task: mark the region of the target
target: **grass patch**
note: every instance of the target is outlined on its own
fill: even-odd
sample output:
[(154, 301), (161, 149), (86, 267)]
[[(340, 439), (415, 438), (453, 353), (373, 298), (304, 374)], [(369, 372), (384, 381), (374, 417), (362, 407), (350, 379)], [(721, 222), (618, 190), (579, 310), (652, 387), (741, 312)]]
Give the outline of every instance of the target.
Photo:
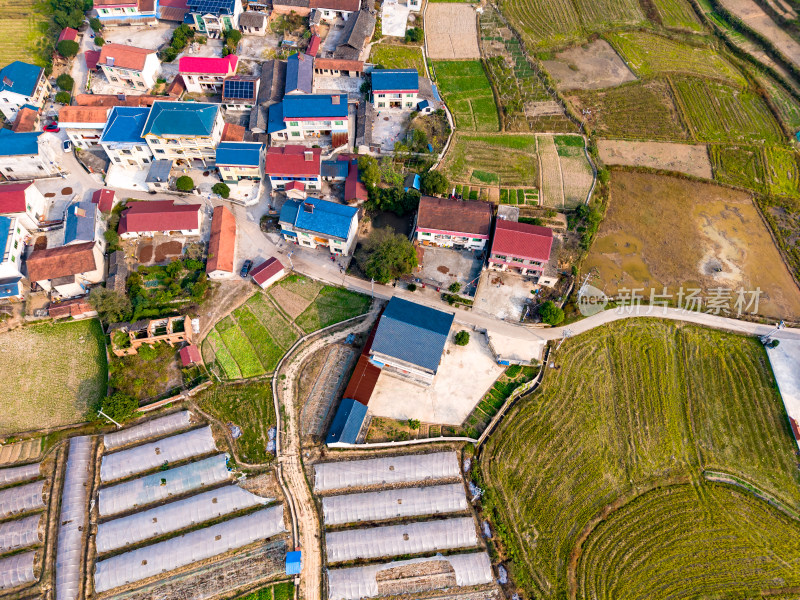
[(292, 327), (291, 325), (268, 300), (263, 293), (257, 293), (250, 298), (246, 304), (250, 310), (268, 330), (276, 343), (286, 350), (298, 339), (299, 335)]
[(689, 30), (698, 32), (704, 30), (701, 23), (688, 0), (652, 0), (655, 6), (663, 25), (668, 28)]
[(233, 327), (221, 332), (220, 335), (225, 344), (239, 368), (243, 378), (255, 377), (264, 374), (266, 370), (260, 361), (258, 355), (245, 334), (239, 327)]
[(455, 118), (457, 128), (462, 130), (483, 131), (499, 131), (499, 120), (491, 86), (481, 62), (473, 59), (473, 61), (434, 61), (434, 68), (438, 87)]
[(381, 43), (372, 46), (369, 61), (384, 68), (391, 69), (412, 68), (416, 68), (420, 76), (425, 76), (425, 70), (423, 56), (420, 48), (416, 46), (395, 45), (391, 44)]
[(319, 294), (312, 303), (296, 320), (297, 324), (307, 333), (365, 313), (370, 307), (370, 298), (361, 294), (330, 286), (326, 286), (321, 289)]
[(181, 386), (183, 379), (178, 358), (178, 349), (165, 343), (159, 343), (151, 346), (141, 346), (138, 354), (129, 356), (117, 357), (112, 354), (109, 369), (111, 375), (110, 384), (116, 390), (120, 390), (140, 400), (148, 398), (154, 399), (175, 387)]
[(443, 168), (451, 181), (457, 181), (507, 186), (530, 186), (536, 183), (539, 166), (536, 151), (536, 144), (534, 135), (478, 135), (457, 133), (445, 160)]
[(240, 327), (252, 345), (261, 363), (266, 371), (270, 372), (274, 370), (283, 353), (283, 349), (277, 344), (268, 331), (256, 316), (255, 316), (246, 305), (236, 309), (233, 313)]
[(38, 2), (30, 0), (0, 0), (0, 54), (3, 66), (17, 60), (44, 66), (45, 59), (51, 50), (52, 42), (48, 37), (51, 10), (48, 2)]
[(296, 274), (291, 274), (277, 283), (283, 288), (308, 300), (313, 300), (319, 293), (323, 286), (321, 283), (311, 278)]
[(222, 338), (216, 329), (212, 329), (207, 336), (206, 344), (210, 342), (214, 357), (216, 362), (222, 371), (223, 376), (229, 379), (241, 379), (242, 373), (233, 357), (227, 348)]

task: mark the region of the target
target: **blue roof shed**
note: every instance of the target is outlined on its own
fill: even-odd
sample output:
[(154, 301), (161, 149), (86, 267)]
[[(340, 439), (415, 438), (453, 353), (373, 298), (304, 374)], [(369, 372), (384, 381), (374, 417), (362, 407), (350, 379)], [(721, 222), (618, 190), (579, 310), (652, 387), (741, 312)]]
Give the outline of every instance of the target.
[(340, 160), (327, 160), (321, 162), (321, 175), (323, 178), (346, 179), (349, 171), (349, 162)]
[(9, 279), (0, 280), (0, 299), (22, 295), (21, 282), (21, 278), (11, 278)]
[(311, 94), (309, 95), (289, 95), (284, 97), (282, 102), (283, 120), (304, 119), (343, 119), (347, 117), (348, 113), (347, 94), (336, 95)]
[(358, 208), (310, 197), (302, 201), (296, 200), (287, 200), (282, 207), (279, 220), (282, 223), (289, 223), (298, 229), (312, 233), (316, 233), (343, 240), (347, 239), (353, 217), (357, 214)]
[(90, 242), (95, 240), (95, 227), (96, 211), (97, 205), (88, 200), (75, 203), (68, 207), (66, 217), (65, 223), (64, 246), (76, 242)]
[(285, 566), (285, 570), (287, 575), (296, 575), (301, 573), (302, 560), (301, 551), (293, 551), (287, 553), (286, 557)]
[(364, 422), (367, 412), (367, 406), (351, 398), (345, 398), (341, 402), (331, 425), (326, 440), (327, 445), (340, 443), (351, 444), (355, 444), (359, 433)]
[(377, 69), (372, 71), (372, 89), (376, 92), (398, 92), (413, 91), (415, 92), (419, 90), (419, 78), (418, 71), (414, 68), (408, 69)]
[(0, 69), (0, 91), (7, 91), (26, 96), (30, 96), (34, 94), (35, 90), (42, 68), (31, 64), (19, 61), (15, 61)]
[(307, 94), (312, 94), (313, 74), (313, 57), (307, 55), (303, 53), (296, 53), (288, 57), (287, 62), (285, 85), (285, 94), (289, 94), (296, 92)]
[(222, 142), (217, 146), (216, 155), (216, 162), (217, 166), (234, 166), (259, 167), (261, 160), (261, 153), (263, 148), (263, 144), (256, 142)]
[(268, 111), (267, 133), (272, 134), (286, 129), (286, 125), (284, 121), (283, 108), (283, 102), (279, 102), (269, 106)]

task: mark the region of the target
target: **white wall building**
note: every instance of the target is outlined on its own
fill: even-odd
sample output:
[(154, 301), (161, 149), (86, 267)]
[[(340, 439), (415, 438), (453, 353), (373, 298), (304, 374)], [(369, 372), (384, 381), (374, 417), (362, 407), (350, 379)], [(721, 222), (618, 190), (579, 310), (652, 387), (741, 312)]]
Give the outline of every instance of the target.
[(5, 129), (0, 129), (0, 174), (11, 180), (35, 179), (56, 176), (60, 174), (60, 170), (53, 147), (48, 139), (50, 135), (42, 132), (35, 132), (15, 133)]
[(42, 194), (36, 187), (32, 181), (0, 184), (0, 215), (18, 219), (21, 225), (29, 231), (37, 231), (40, 222), (46, 220), (46, 200)]
[(144, 125), (150, 112), (150, 107), (127, 107), (117, 106), (112, 108), (106, 125), (101, 136), (100, 143), (113, 165), (117, 165), (127, 169), (143, 170), (148, 168), (153, 159), (153, 154), (142, 134)]
[(101, 136), (107, 122), (110, 108), (104, 107), (64, 106), (59, 113), (59, 125), (66, 133), (70, 140), (76, 148), (87, 149), (99, 146)]
[(145, 92), (155, 85), (157, 76), (160, 70), (160, 62), (155, 51), (147, 49), (111, 43), (103, 45), (98, 63), (97, 63), (110, 83), (132, 87), (138, 91)]
[(22, 257), (25, 247), (25, 240), (29, 236), (29, 232), (23, 227), (17, 218), (4, 216), (0, 216), (0, 280), (21, 276), (21, 269)]
[(15, 61), (0, 69), (0, 110), (9, 122), (13, 122), (20, 108), (25, 105), (30, 105), (38, 109), (43, 103), (52, 90), (44, 71), (41, 67), (19, 61)]

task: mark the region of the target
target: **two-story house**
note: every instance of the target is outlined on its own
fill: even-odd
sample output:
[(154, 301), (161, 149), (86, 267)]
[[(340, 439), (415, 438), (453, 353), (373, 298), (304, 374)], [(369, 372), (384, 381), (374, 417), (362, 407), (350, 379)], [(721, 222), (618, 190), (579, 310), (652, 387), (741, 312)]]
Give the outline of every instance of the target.
[(69, 298), (83, 295), (88, 292), (90, 286), (104, 280), (105, 260), (99, 243), (96, 241), (39, 250), (35, 250), (26, 259), (27, 278), (55, 297), (60, 298)]
[(516, 271), (524, 275), (538, 276), (543, 273), (550, 258), (553, 241), (553, 231), (546, 227), (499, 219), (496, 223), (488, 264), (488, 268), (504, 271), (509, 270)]
[(216, 151), (216, 165), (223, 181), (227, 184), (236, 184), (242, 180), (256, 181), (260, 182), (263, 178), (265, 163), (265, 151), (264, 144), (257, 142), (220, 142)]
[(397, 109), (412, 110), (416, 108), (418, 103), (419, 83), (419, 77), (416, 68), (409, 69), (374, 69), (371, 74), (372, 82), (373, 104), (376, 109)]
[(102, 133), (108, 120), (110, 109), (105, 107), (64, 106), (59, 112), (59, 125), (65, 132), (70, 140), (76, 148), (89, 149), (99, 145)]
[(0, 174), (11, 180), (19, 180), (52, 177), (61, 174), (53, 144), (48, 139), (49, 134), (41, 132), (13, 132), (7, 129), (0, 129)]
[(158, 0), (94, 0), (94, 8), (98, 17), (104, 25), (127, 25), (139, 22), (156, 20)]
[(150, 237), (158, 233), (169, 234), (176, 231), (185, 236), (196, 236), (200, 234), (202, 204), (177, 204), (171, 200), (155, 200), (153, 201), (130, 202), (121, 214), (118, 228), (118, 232), (123, 239), (130, 239), (142, 236)]
[(221, 38), (225, 31), (239, 29), (239, 18), (243, 11), (242, 0), (187, 0), (188, 11), (183, 21), (199, 32), (214, 38)]
[(358, 208), (310, 197), (303, 200), (288, 199), (282, 207), (279, 219), (282, 234), (286, 240), (308, 248), (326, 247), (333, 254), (349, 255), (354, 244), (358, 225)]
[(140, 107), (115, 106), (111, 110), (108, 120), (100, 139), (100, 143), (113, 165), (118, 165), (124, 168), (141, 170), (147, 168), (153, 159), (153, 154), (142, 134), (143, 128), (150, 112), (150, 108)]
[(482, 251), (488, 242), (492, 223), (492, 205), (486, 202), (472, 201), (461, 201), (445, 198), (421, 196), (414, 231), (415, 236), (422, 245), (430, 245), (461, 250)]
[(179, 59), (179, 73), (185, 84), (188, 93), (220, 93), (225, 79), (235, 74), (238, 63), (238, 56), (231, 54), (224, 58), (214, 57), (200, 57), (184, 56)]
[(346, 94), (339, 94), (329, 95), (319, 94), (305, 95), (300, 94), (285, 96), (282, 102), (274, 104), (269, 107), (269, 113), (268, 132), (275, 141), (300, 141), (339, 134), (347, 135), (348, 129), (348, 107)]
[(269, 178), (273, 190), (283, 190), (290, 182), (298, 182), (303, 184), (303, 191), (321, 190), (321, 148), (309, 148), (298, 145), (287, 145), (282, 147), (271, 147), (267, 149), (264, 171)]
[(206, 269), (206, 273), (210, 279), (223, 279), (234, 276), (234, 270), (237, 246), (237, 231), (236, 220), (232, 212), (224, 206), (216, 206), (213, 211)]
[(214, 160), (217, 145), (220, 141), (224, 124), (220, 105), (207, 103), (157, 101), (151, 108), (142, 134), (156, 159), (166, 159), (175, 160), (180, 165), (182, 160), (190, 164), (192, 160), (199, 160), (205, 166), (209, 160)]
[(29, 234), (16, 217), (0, 216), (0, 281), (17, 278), (21, 277), (22, 257), (25, 247), (25, 241)]
[(0, 69), (0, 110), (8, 121), (13, 122), (20, 108), (26, 105), (40, 108), (52, 89), (43, 68), (19, 61), (15, 61)]
[(360, 9), (360, 0), (310, 0), (309, 5), (312, 10), (317, 10), (322, 20), (330, 22), (334, 21), (339, 18), (345, 21), (352, 15)]
[(73, 203), (67, 208), (66, 212), (64, 232), (64, 246), (97, 241), (101, 251), (105, 252), (105, 240), (101, 232), (101, 222), (97, 205), (90, 200), (86, 200)]
[(46, 219), (46, 199), (31, 180), (26, 182), (0, 184), (0, 215), (18, 219), (22, 226), (29, 231), (37, 231), (40, 223)]
[(139, 91), (145, 92), (155, 85), (157, 76), (160, 70), (160, 62), (155, 51), (121, 44), (108, 43), (103, 45), (97, 65), (102, 71), (111, 84), (131, 87)]

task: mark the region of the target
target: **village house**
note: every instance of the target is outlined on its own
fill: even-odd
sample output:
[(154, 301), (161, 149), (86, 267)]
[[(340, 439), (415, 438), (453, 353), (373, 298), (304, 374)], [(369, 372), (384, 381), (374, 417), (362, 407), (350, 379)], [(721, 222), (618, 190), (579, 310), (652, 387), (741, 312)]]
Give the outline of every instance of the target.
[(44, 71), (41, 67), (19, 61), (15, 61), (0, 69), (0, 110), (8, 121), (12, 122), (16, 119), (17, 113), (22, 106), (29, 105), (39, 109), (51, 92), (52, 88)]
[(285, 86), (285, 94), (312, 94), (313, 88), (314, 58), (303, 53), (295, 53), (288, 57), (287, 64)]
[(16, 118), (12, 125), (12, 132), (32, 132), (40, 129), (41, 121), (39, 110), (31, 105), (25, 105), (18, 110)]
[(94, 8), (98, 17), (104, 25), (129, 25), (138, 22), (152, 21), (156, 19), (156, 7), (158, 3), (157, 0), (94, 0)]
[(553, 240), (553, 231), (546, 227), (499, 219), (496, 223), (488, 264), (488, 268), (503, 271), (509, 270), (536, 277), (542, 285), (553, 286), (558, 275), (550, 275), (544, 276), (544, 272), (550, 259)]
[(309, 148), (298, 145), (289, 145), (281, 147), (271, 147), (267, 149), (264, 170), (270, 181), (273, 190), (283, 190), (290, 182), (298, 182), (303, 184), (305, 190), (321, 190), (321, 148)]
[(267, 15), (262, 12), (251, 10), (247, 10), (240, 15), (239, 20), (239, 25), (243, 34), (248, 35), (255, 35), (262, 36), (266, 35), (268, 22)]
[(368, 199), (368, 191), (361, 179), (360, 172), (357, 159), (353, 158), (348, 161), (349, 165), (347, 178), (345, 182), (344, 201), (349, 204), (361, 204)]
[(344, 182), (347, 178), (349, 170), (349, 165), (348, 161), (342, 160), (327, 160), (321, 162), (321, 177), (323, 181), (337, 183)]
[(286, 67), (286, 61), (272, 60), (264, 61), (261, 65), (261, 71), (257, 103), (251, 111), (248, 127), (252, 133), (267, 133), (269, 114), (269, 107), (282, 100), (284, 94)]
[(154, 200), (152, 201), (132, 202), (121, 212), (118, 230), (120, 237), (124, 239), (130, 239), (142, 236), (150, 237), (160, 233), (167, 235), (177, 232), (185, 236), (196, 236), (200, 234), (202, 204), (176, 204), (171, 200)]
[(239, 17), (243, 11), (242, 0), (187, 0), (188, 11), (184, 18), (184, 22), (197, 31), (211, 38), (221, 38), (225, 31), (239, 29)]
[(76, 148), (89, 149), (99, 145), (101, 136), (107, 122), (110, 109), (105, 107), (64, 106), (59, 112), (59, 125)]
[(364, 72), (364, 65), (363, 61), (325, 58), (316, 58), (314, 62), (314, 71), (315, 75), (325, 76), (346, 77), (361, 77)]
[(0, 281), (4, 281), (21, 277), (22, 258), (25, 248), (25, 243), (30, 234), (22, 225), (17, 217), (0, 216)]
[(370, 351), (370, 362), (381, 369), (383, 373), (394, 376), (418, 385), (427, 386), (433, 385), (455, 315), (396, 297), (392, 297), (379, 319)]
[(34, 231), (38, 230), (41, 222), (45, 220), (46, 212), (46, 199), (31, 180), (26, 182), (0, 184), (0, 215), (18, 219), (20, 225), (29, 231)]
[(133, 107), (119, 106), (111, 109), (107, 123), (101, 135), (100, 144), (108, 156), (112, 165), (118, 165), (124, 168), (141, 170), (147, 168), (153, 159), (153, 154), (142, 134), (143, 128), (151, 109), (145, 107)]
[(9, 180), (19, 180), (52, 177), (60, 174), (60, 170), (53, 147), (47, 139), (48, 135), (41, 132), (32, 132), (16, 133), (6, 129), (0, 129), (0, 173)]
[(149, 192), (167, 192), (170, 188), (170, 178), (173, 165), (173, 160), (161, 159), (155, 160), (151, 163), (145, 182)]
[(492, 215), (492, 207), (490, 203), (475, 201), (460, 201), (452, 199), (421, 196), (414, 231), (417, 241), (423, 245), (430, 245), (461, 250), (481, 251), (485, 249), (491, 231)]
[(250, 272), (253, 281), (263, 289), (266, 289), (279, 280), (284, 276), (286, 272), (284, 267), (276, 257), (270, 257), (265, 261), (252, 269)]
[(91, 202), (96, 205), (100, 213), (110, 213), (113, 208), (117, 203), (117, 199), (114, 190), (107, 188), (101, 188), (92, 193)]
[(137, 354), (140, 347), (146, 344), (151, 345), (163, 342), (173, 346), (177, 344), (189, 343), (193, 342), (193, 335), (190, 316), (176, 316), (172, 317), (138, 321), (133, 323), (117, 323), (109, 326), (108, 331), (110, 335), (112, 352), (119, 357)]
[(86, 200), (74, 203), (68, 207), (66, 211), (64, 233), (64, 246), (89, 242), (97, 242), (102, 252), (105, 252), (105, 240), (100, 231), (100, 225), (99, 212), (96, 205), (90, 201)]
[(233, 276), (237, 245), (237, 232), (236, 219), (229, 209), (223, 206), (216, 206), (213, 212), (211, 226), (211, 232), (208, 250), (208, 257), (206, 267), (206, 273), (210, 279), (225, 279)]
[(189, 10), (187, 0), (158, 0), (157, 5), (157, 16), (159, 20), (176, 22), (183, 25), (185, 17)]
[(416, 108), (418, 103), (419, 81), (418, 71), (414, 68), (409, 69), (374, 69), (371, 74), (372, 82), (373, 104), (376, 109), (401, 109), (412, 110)]
[(155, 85), (157, 76), (160, 70), (160, 62), (155, 51), (121, 44), (107, 43), (102, 47), (100, 56), (97, 65), (102, 71), (110, 83), (125, 85), (141, 91), (147, 91)]
[(304, 53), (308, 56), (313, 58), (317, 56), (321, 45), (321, 40), (320, 36), (314, 33), (309, 40), (308, 45)]
[(310, 0), (309, 5), (310, 9), (318, 11), (322, 20), (330, 22), (334, 21), (339, 18), (347, 21), (353, 13), (359, 11), (360, 7), (360, 0)]
[(273, 14), (278, 15), (287, 15), (294, 14), (303, 17), (309, 16), (311, 12), (310, 4), (310, 0), (273, 0), (272, 4)]
[(169, 159), (181, 164), (184, 160), (188, 165), (193, 160), (199, 160), (205, 166), (209, 160), (215, 160), (216, 147), (220, 140), (224, 123), (221, 111), (218, 104), (187, 102), (154, 102), (143, 129), (142, 134), (156, 159)]
[(369, 10), (361, 9), (354, 16), (350, 16), (345, 23), (339, 43), (334, 52), (333, 58), (355, 61), (359, 61), (363, 58), (361, 55), (366, 45), (372, 37), (376, 24), (376, 18)]
[(216, 151), (216, 165), (223, 181), (227, 184), (236, 184), (242, 180), (256, 181), (260, 182), (263, 178), (265, 165), (265, 153), (264, 144), (257, 142), (220, 142)]
[(39, 285), (42, 289), (58, 298), (70, 298), (83, 295), (88, 292), (90, 286), (103, 281), (105, 268), (103, 253), (98, 242), (87, 242), (77, 244), (33, 251), (26, 260), (27, 275), (29, 280)]
[(198, 57), (184, 56), (179, 59), (179, 73), (185, 84), (187, 92), (200, 94), (207, 93), (220, 93), (224, 82), (225, 78), (235, 74), (238, 63), (238, 56), (231, 54), (224, 58), (210, 57)]
[(181, 361), (181, 365), (185, 368), (193, 365), (202, 363), (202, 359), (200, 351), (196, 345), (188, 345), (181, 348), (179, 352), (179, 356)]
[(326, 247), (333, 254), (349, 255), (354, 245), (358, 226), (358, 209), (337, 203), (311, 197), (301, 201), (289, 199), (284, 204), (280, 212), (279, 223), (282, 234), (286, 240), (308, 248)]
[(224, 110), (237, 112), (242, 111), (250, 111), (255, 105), (257, 101), (260, 79), (255, 77), (243, 76), (237, 76), (226, 77), (223, 83), (222, 92), (222, 105)]
[(282, 102), (274, 104), (269, 107), (269, 115), (268, 132), (273, 139), (280, 141), (299, 141), (318, 138), (330, 135), (333, 139), (338, 135), (347, 137), (348, 127), (348, 114), (347, 95), (343, 94), (329, 95), (293, 95), (285, 96)]

